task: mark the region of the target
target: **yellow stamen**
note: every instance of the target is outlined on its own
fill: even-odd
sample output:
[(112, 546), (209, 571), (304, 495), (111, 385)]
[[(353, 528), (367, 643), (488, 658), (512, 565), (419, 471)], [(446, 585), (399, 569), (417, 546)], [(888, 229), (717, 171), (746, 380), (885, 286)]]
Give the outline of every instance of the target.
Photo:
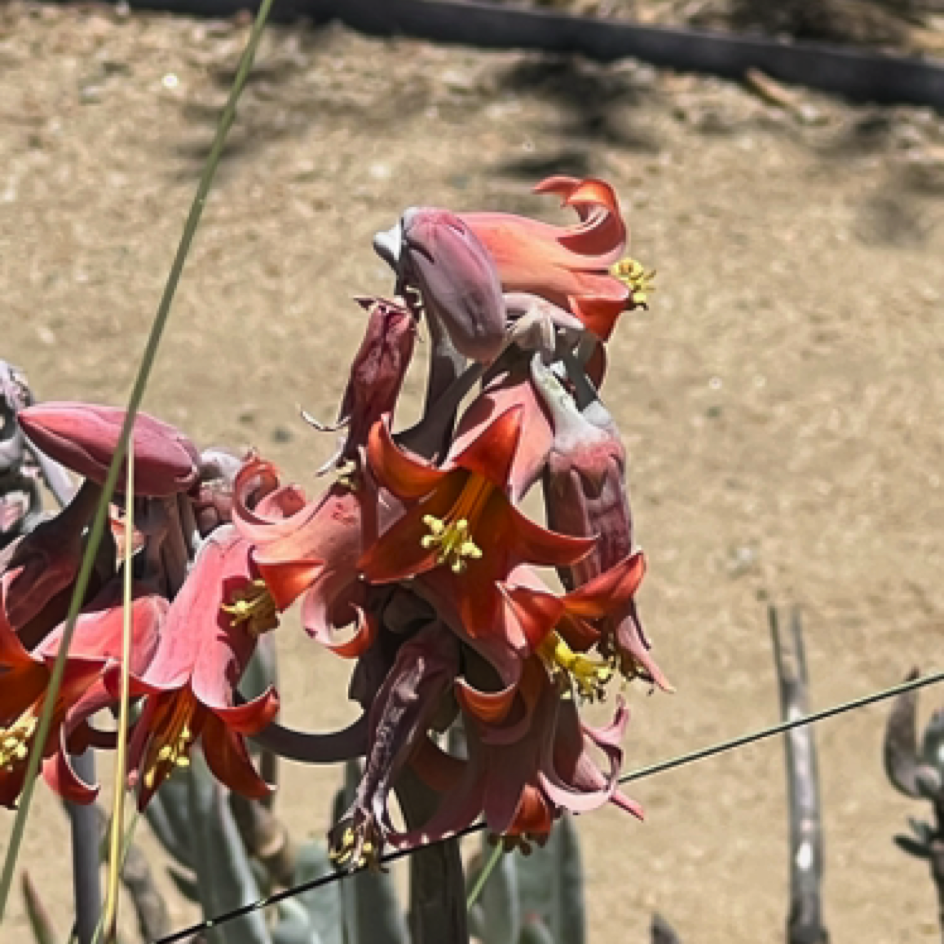
[(38, 725), (38, 717), (33, 707), (25, 712), (9, 727), (0, 731), (0, 770), (11, 772), (26, 761), (34, 734)]
[(464, 572), (469, 560), (480, 559), (484, 554), (472, 537), (472, 529), (491, 495), (494, 485), (484, 477), (471, 473), (455, 505), (443, 519), (427, 514), (421, 519), (430, 532), (420, 540), (425, 549), (439, 548), (437, 563), (448, 565), (455, 574)]
[(336, 468), (336, 483), (352, 492), (356, 492), (359, 486), (358, 467), (355, 462), (350, 460), (340, 463)]
[(340, 843), (336, 847), (329, 850), (329, 858), (337, 868), (351, 867), (356, 868), (366, 865), (372, 869), (376, 868), (378, 861), (378, 850), (370, 839), (363, 839), (355, 862), (354, 857), (358, 842), (358, 835), (352, 827), (347, 827), (343, 832)]
[(149, 757), (145, 764), (144, 784), (149, 790), (161, 782), (176, 768), (189, 766), (189, 751), (195, 739), (191, 726), (197, 706), (196, 700), (189, 690), (185, 690), (175, 697), (171, 706), (163, 706), (159, 709), (162, 713), (156, 721), (149, 749)]
[(248, 633), (256, 637), (278, 626), (278, 618), (275, 603), (263, 580), (257, 579), (234, 592), (232, 602), (221, 606), (222, 611), (231, 616), (231, 624), (234, 628), (245, 622)]
[(656, 289), (652, 282), (656, 274), (655, 270), (647, 271), (641, 263), (634, 259), (627, 257), (614, 264), (610, 269), (610, 273), (629, 288), (630, 292), (628, 308), (647, 307), (648, 296)]
[(561, 672), (575, 683), (580, 694), (587, 699), (604, 698), (606, 686), (614, 673), (611, 664), (575, 653), (557, 632), (551, 631), (538, 648), (540, 654), (553, 671)]

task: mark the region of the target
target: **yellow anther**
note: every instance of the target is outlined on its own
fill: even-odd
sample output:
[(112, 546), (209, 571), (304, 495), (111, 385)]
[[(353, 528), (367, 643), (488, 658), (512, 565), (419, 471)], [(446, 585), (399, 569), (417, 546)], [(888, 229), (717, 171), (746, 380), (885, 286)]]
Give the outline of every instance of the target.
[(349, 460), (338, 464), (336, 468), (336, 483), (353, 492), (357, 491), (359, 485), (358, 472), (358, 465), (353, 461)]
[(25, 761), (28, 756), (30, 745), (38, 723), (37, 716), (31, 710), (21, 715), (14, 724), (5, 730), (0, 732), (0, 769), (11, 771)]
[(346, 827), (337, 843), (332, 842), (332, 846), (329, 850), (329, 858), (335, 866), (340, 868), (347, 867), (355, 869), (365, 865), (375, 871), (379, 866), (380, 842), (374, 840), (378, 838), (371, 827), (365, 824), (356, 829), (350, 826)]
[(614, 264), (610, 269), (610, 273), (629, 288), (630, 292), (628, 303), (628, 308), (646, 307), (649, 294), (656, 290), (652, 282), (656, 274), (655, 270), (647, 271), (643, 265), (636, 260), (628, 257)]
[(161, 705), (153, 722), (152, 735), (145, 761), (142, 765), (144, 785), (149, 791), (158, 785), (177, 768), (189, 767), (189, 751), (196, 738), (194, 731), (195, 713), (198, 707), (195, 697), (189, 690), (184, 690), (177, 696)]
[(459, 574), (466, 568), (468, 559), (478, 559), (482, 557), (482, 551), (471, 538), (468, 519), (462, 518), (452, 523), (448, 523), (431, 515), (426, 515), (422, 520), (431, 533), (421, 539), (422, 546), (427, 549), (439, 547), (437, 562), (441, 564), (448, 564), (454, 573)]
[(253, 636), (257, 636), (278, 626), (278, 618), (275, 603), (263, 580), (256, 579), (235, 592), (231, 604), (222, 604), (221, 609), (231, 616), (231, 623), (234, 628), (245, 622), (247, 631)]
[(613, 676), (613, 668), (610, 663), (590, 658), (574, 652), (558, 633), (551, 631), (539, 647), (539, 652), (553, 671), (561, 672), (574, 682), (580, 695), (587, 699), (604, 698), (607, 684)]

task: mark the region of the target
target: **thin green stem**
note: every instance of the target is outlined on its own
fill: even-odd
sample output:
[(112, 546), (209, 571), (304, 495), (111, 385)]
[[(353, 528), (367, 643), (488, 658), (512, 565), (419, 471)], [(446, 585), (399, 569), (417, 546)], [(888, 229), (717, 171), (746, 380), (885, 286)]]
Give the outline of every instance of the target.
[(122, 837), (126, 789), (127, 753), (127, 734), (129, 725), (130, 669), (132, 656), (133, 584), (132, 554), (134, 543), (134, 501), (130, 496), (134, 496), (134, 444), (128, 450), (127, 465), (124, 545), (123, 578), (123, 623), (118, 732), (114, 776), (114, 790), (106, 902), (103, 921), (105, 941), (112, 941), (116, 935), (118, 903), (120, 891), (120, 873), (123, 860)]
[[(120, 863), (119, 872), (124, 868), (125, 862), (133, 841), (134, 835), (140, 816), (139, 812), (135, 810), (128, 826), (124, 833), (120, 856)], [(93, 940), (93, 944), (101, 944), (104, 926), (104, 920), (105, 916), (104, 911), (100, 915)], [(110, 833), (112, 824), (108, 823), (107, 832)]]
[(237, 103), (247, 81), (265, 24), (274, 0), (262, 0), (227, 102), (222, 113), (218, 126), (151, 329), (129, 400), (125, 419), (116, 451), (109, 468), (100, 502), (95, 515), (68, 611), (67, 621), (49, 683), (26, 772), (24, 785), (13, 826), (0, 880), (0, 925), (4, 919), (12, 885), (14, 871), (22, 841), (44, 745), (49, 735), (53, 711), (62, 680), (68, 651), (74, 631), (76, 620), (86, 593), (96, 553), (102, 538), (108, 515), (108, 506), (116, 485), (136, 414), (142, 401), (179, 282), (220, 160), (227, 135), (235, 120)]
[(471, 910), (483, 890), (486, 883), (496, 867), (504, 851), (500, 839), (496, 843), (488, 859), (476, 879), (467, 896), (466, 904), (467, 910)]

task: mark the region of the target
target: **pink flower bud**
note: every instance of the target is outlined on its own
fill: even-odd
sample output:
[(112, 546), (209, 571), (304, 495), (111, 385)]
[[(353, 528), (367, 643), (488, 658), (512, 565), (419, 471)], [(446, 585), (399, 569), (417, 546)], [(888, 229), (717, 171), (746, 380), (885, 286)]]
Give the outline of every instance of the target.
[[(593, 396), (582, 410), (552, 373), (535, 360), (532, 365), (534, 382), (551, 414), (555, 440), (545, 469), (544, 492), (549, 526), (557, 532), (577, 537), (597, 537), (595, 546), (584, 558), (558, 570), (564, 585), (572, 591), (625, 562), (633, 550), (632, 518), (625, 483), (625, 453), (615, 423), (601, 401)], [(628, 676), (643, 675), (665, 690), (672, 690), (669, 682), (649, 654), (650, 645), (645, 634), (633, 599), (629, 599), (614, 612), (600, 621), (601, 651), (616, 656), (621, 669)]]
[[(124, 409), (74, 402), (45, 402), (20, 411), (18, 419), (29, 439), (41, 450), (75, 472), (99, 484), (104, 484), (110, 462), (117, 447), (125, 414)], [(137, 495), (152, 497), (166, 496), (188, 490), (198, 479), (200, 456), (194, 444), (178, 429), (140, 412), (135, 419), (133, 438), (135, 479), (134, 490)], [(121, 491), (125, 474), (124, 463), (117, 486)]]
[(479, 239), (459, 217), (445, 210), (430, 208), (412, 208), (404, 213), (401, 222), (401, 275), (406, 283), (420, 290), (427, 313), (440, 321), (456, 349), (462, 354), (480, 363), (489, 363), (500, 353), (505, 335), (505, 309), (500, 281), (492, 258)]

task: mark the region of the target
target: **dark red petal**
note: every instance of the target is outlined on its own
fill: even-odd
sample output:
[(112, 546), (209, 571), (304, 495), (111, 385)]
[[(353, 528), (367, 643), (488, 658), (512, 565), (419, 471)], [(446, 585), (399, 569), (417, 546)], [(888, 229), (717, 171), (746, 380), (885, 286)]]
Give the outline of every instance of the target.
[(61, 742), (54, 754), (43, 761), (42, 772), (46, 784), (64, 799), (82, 805), (88, 805), (95, 801), (100, 791), (99, 785), (89, 785), (77, 775), (72, 767), (64, 746)]
[(388, 489), (397, 497), (404, 500), (421, 498), (434, 489), (447, 473), (417, 458), (413, 457), (396, 446), (389, 430), (388, 421), (385, 419), (374, 424), (369, 435), (367, 456), (369, 464), (380, 484)]
[(478, 435), (476, 439), (454, 456), (450, 456), (447, 462), (448, 466), (461, 468), (481, 476), (504, 492), (509, 481), (515, 456), (521, 438), (524, 409), (522, 405), (515, 405), (503, 412)]
[(624, 606), (635, 594), (645, 573), (646, 567), (645, 556), (638, 551), (563, 597), (564, 604), (568, 612), (576, 616), (592, 619), (599, 618)]
[(446, 474), (428, 500), (412, 507), (361, 555), (356, 567), (370, 583), (387, 583), (417, 575), (437, 567), (439, 552), (435, 546), (428, 548), (423, 547), (423, 540), (431, 531), (423, 520), (428, 514), (442, 521), (452, 509), (463, 489), (467, 476), (462, 470), (456, 470)]
[(546, 566), (563, 566), (577, 562), (592, 550), (596, 542), (595, 538), (570, 537), (546, 529), (533, 522), (509, 504), (507, 511), (512, 517), (512, 531), (514, 538), (514, 551), (519, 560)]
[(270, 687), (260, 696), (242, 704), (233, 706), (210, 706), (213, 715), (219, 718), (231, 731), (246, 735), (254, 735), (266, 727), (277, 716), (280, 706), (280, 700), (276, 691)]
[(218, 719), (211, 714), (206, 721), (201, 741), (208, 766), (215, 777), (229, 788), (242, 795), (252, 799), (263, 799), (272, 794), (274, 788), (263, 780), (256, 771), (250, 759), (245, 743), (241, 737), (230, 730)]

